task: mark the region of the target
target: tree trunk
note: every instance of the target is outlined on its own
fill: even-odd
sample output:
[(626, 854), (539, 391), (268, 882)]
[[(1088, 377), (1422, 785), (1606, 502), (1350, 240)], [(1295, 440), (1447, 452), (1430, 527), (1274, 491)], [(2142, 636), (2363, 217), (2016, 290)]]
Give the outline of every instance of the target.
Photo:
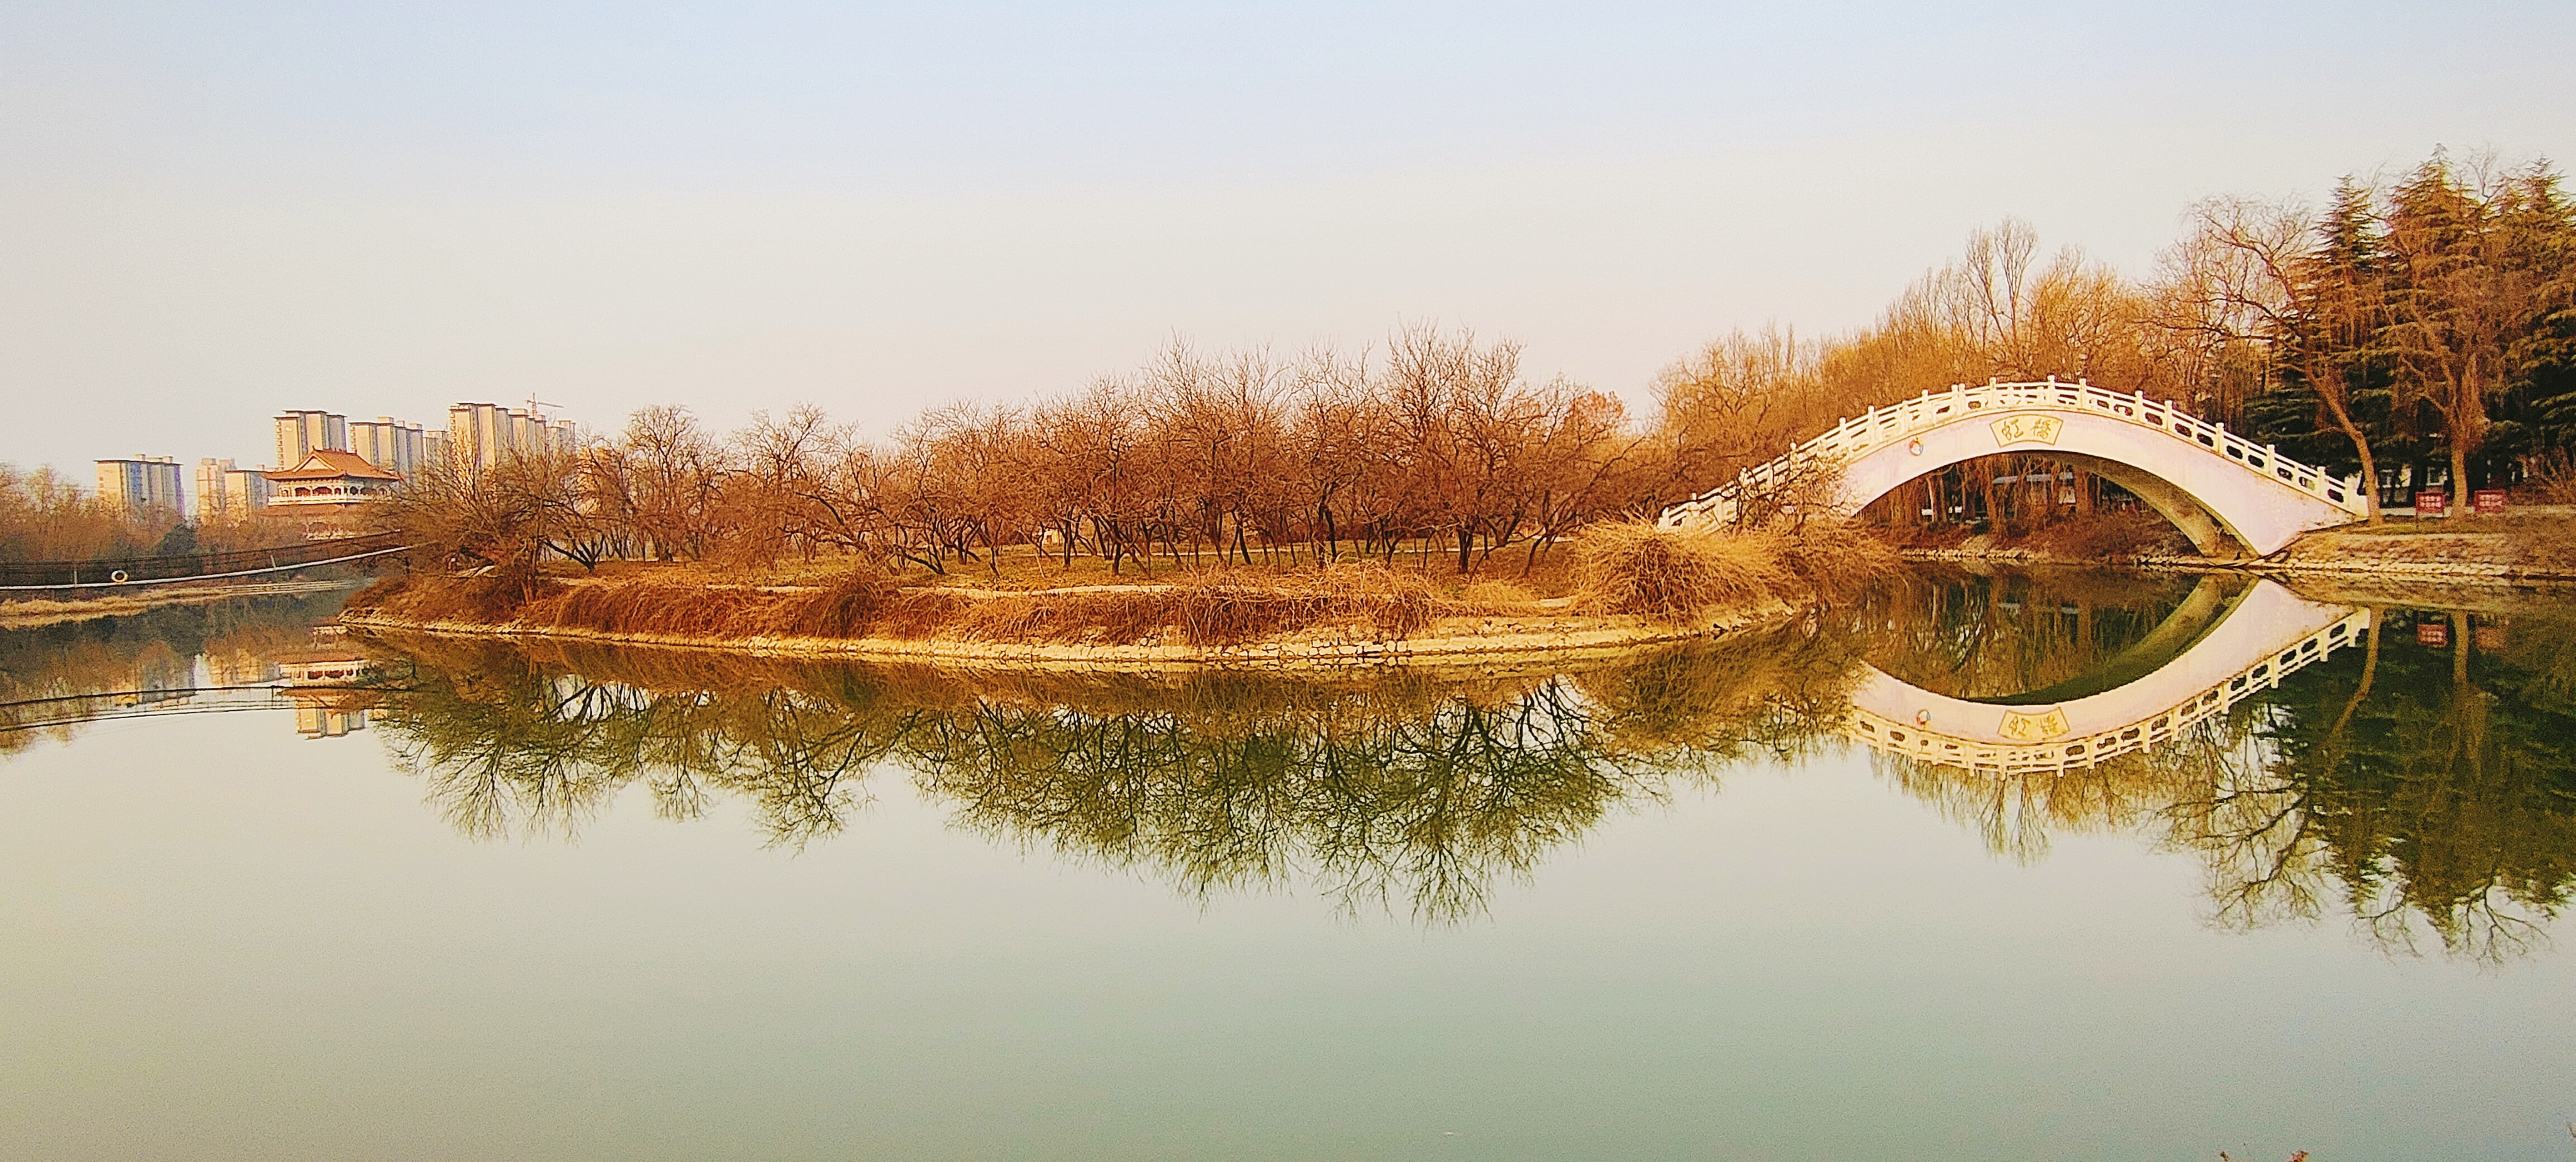
[(2382, 523), (2375, 459), (2368, 440), (2336, 394), (2320, 392), (2337, 424), (2354, 444), (2359, 462), (2367, 509), (2366, 523), (2377, 526)]
[(2340, 740), (2354, 715), (2367, 698), (2373, 684), (2380, 653), (2380, 628), (2385, 612), (2374, 607), (2370, 612), (2370, 620), (2363, 672), (2354, 693), (2329, 734), (2330, 738)]
[(2451, 490), (2452, 498), (2450, 511), (2446, 515), (2446, 519), (2457, 520), (2468, 517), (2470, 497), (2467, 473), (2467, 449), (2463, 443), (2455, 439), (2451, 443), (2450, 452)]

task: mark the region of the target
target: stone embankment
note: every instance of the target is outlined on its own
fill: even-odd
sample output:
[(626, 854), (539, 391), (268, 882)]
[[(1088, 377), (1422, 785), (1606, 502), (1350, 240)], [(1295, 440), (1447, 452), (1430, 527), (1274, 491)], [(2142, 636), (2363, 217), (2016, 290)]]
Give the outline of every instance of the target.
[(2382, 578), (2412, 584), (2497, 585), (2576, 581), (2576, 513), (2542, 509), (2455, 523), (2396, 518), (2381, 526), (2355, 526), (2309, 533), (2273, 555), (2229, 560), (2179, 554), (2152, 554), (2116, 562), (2072, 557), (2021, 546), (1998, 546), (1980, 536), (1953, 548), (1903, 550), (1908, 560), (2044, 565), (2125, 565), (2196, 572), (2216, 571), (2249, 572), (2290, 577)]
[(2241, 563), (2242, 568), (2281, 573), (2371, 576), (2454, 583), (2505, 583), (2576, 580), (2576, 522), (2519, 522), (2489, 531), (2418, 531), (2414, 529), (2345, 529), (2309, 534), (2272, 557)]

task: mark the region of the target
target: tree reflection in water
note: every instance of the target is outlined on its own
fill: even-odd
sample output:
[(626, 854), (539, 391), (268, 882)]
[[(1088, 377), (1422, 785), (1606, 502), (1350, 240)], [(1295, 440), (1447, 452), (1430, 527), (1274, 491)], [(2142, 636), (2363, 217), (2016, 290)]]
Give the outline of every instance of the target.
[(198, 605), (168, 605), (119, 616), (72, 620), (39, 627), (0, 629), (0, 759), (41, 741), (70, 742), (91, 716), (116, 710), (116, 704), (97, 697), (130, 691), (179, 696), (194, 692), (201, 660), (213, 685), (260, 680), (266, 660), (313, 642), (312, 626), (335, 615), (346, 593), (338, 591), (299, 596), (277, 595)]
[[(2205, 862), (2216, 921), (2235, 928), (2318, 917), (2334, 899), (2387, 948), (2409, 951), (2428, 932), (2448, 951), (2482, 959), (2508, 959), (2534, 948), (2576, 884), (2576, 654), (2576, 613), (2562, 601), (2502, 598), (2490, 612), (2384, 609), (2364, 644), (2337, 652), (2162, 746), (2061, 773), (2002, 775), (1943, 767), (1891, 755), (1873, 756), (1882, 777), (1977, 832), (1992, 850), (2027, 861), (2045, 854), (2051, 833), (2140, 830)], [(2105, 666), (2156, 634), (2153, 619), (2108, 617), (2089, 606), (2099, 582), (2083, 580), (2051, 593), (2029, 581), (1931, 575), (1912, 592), (1916, 617), (1892, 616), (1904, 645), (1928, 650), (1909, 674), (2004, 701), (2026, 684), (2067, 682), (2065, 667), (2045, 659), (2057, 648)], [(2189, 615), (2193, 595), (2153, 594), (2179, 617)], [(2136, 597), (2114, 594), (2114, 609), (2138, 610)], [(2034, 606), (2054, 616), (2015, 615)]]
[(2273, 915), (2313, 915), (2323, 894), (2338, 892), (2356, 917), (2391, 946), (2413, 947), (2421, 922), (2447, 949), (2489, 959), (2513, 956), (2534, 946), (2576, 882), (2576, 706), (2568, 694), (2576, 660), (2576, 619), (2563, 609), (2488, 618), (2461, 611), (2397, 611), (2384, 615), (2367, 646), (2294, 676), (2245, 724), (2263, 761), (2206, 790), (2206, 824), (2187, 833), (2229, 853), (2227, 866), (2239, 872), (2220, 896), (2223, 917), (2250, 925)]
[(472, 836), (573, 832), (624, 787), (644, 783), (664, 816), (692, 818), (719, 792), (747, 798), (771, 842), (794, 847), (839, 830), (867, 801), (870, 772), (899, 765), (970, 829), (1113, 865), (1151, 870), (1198, 894), (1310, 876), (1350, 906), (1398, 900), (1428, 920), (1474, 913), (1497, 876), (1517, 876), (1621, 802), (1659, 799), (1675, 779), (1706, 779), (1718, 763), (1752, 752), (1798, 753), (1830, 737), (1856, 657), (1847, 639), (1809, 626), (1678, 649), (1593, 672), (1444, 681), (1402, 670), (1313, 682), (1221, 671), (1171, 678), (973, 674), (632, 651), (574, 650), (534, 654), (504, 647), (406, 640), (412, 678), (387, 696), (380, 727), (449, 821)]
[[(1475, 914), (1498, 879), (1518, 876), (1621, 805), (1654, 801), (1752, 757), (1799, 758), (1842, 745), (1846, 697), (1866, 661), (1912, 657), (1914, 672), (1999, 701), (2131, 663), (2212, 599), (2191, 582), (2128, 590), (2100, 579), (1986, 578), (1940, 574), (1782, 630), (1694, 644), (1577, 672), (1441, 679), (1398, 670), (1300, 679), (1225, 671), (1174, 677), (985, 674), (598, 648), (537, 650), (404, 639), (415, 676), (386, 698), (381, 728), (451, 823), (478, 837), (573, 831), (623, 789), (643, 784), (663, 816), (693, 819), (720, 795), (748, 801), (769, 842), (794, 848), (839, 831), (871, 801), (870, 780), (895, 767), (965, 827), (1001, 839), (1165, 878), (1193, 895), (1309, 879), (1350, 907), (1396, 905), (1434, 922)], [(2216, 921), (2241, 927), (2321, 915), (2332, 901), (2396, 949), (2429, 932), (2449, 951), (2501, 958), (2532, 946), (2576, 877), (2576, 611), (2541, 602), (2489, 615), (2388, 611), (2363, 647), (2342, 649), (2162, 746), (2060, 773), (2002, 776), (1874, 755), (1881, 776), (2015, 859), (2037, 860), (2057, 833), (2132, 830), (2197, 857), (2208, 870)]]

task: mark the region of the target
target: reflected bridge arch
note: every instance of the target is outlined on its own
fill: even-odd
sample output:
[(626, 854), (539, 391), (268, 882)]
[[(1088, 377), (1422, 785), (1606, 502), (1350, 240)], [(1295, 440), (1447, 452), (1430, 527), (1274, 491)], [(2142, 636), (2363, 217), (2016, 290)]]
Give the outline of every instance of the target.
[(2192, 637), (2170, 660), (2146, 673), (2095, 691), (2055, 690), (2006, 699), (1972, 700), (1935, 693), (1868, 666), (1852, 696), (1846, 733), (1876, 750), (1980, 773), (2006, 775), (2086, 767), (2169, 740), (2196, 723), (2279, 683), (2284, 676), (2362, 638), (2371, 626), (2371, 611), (2310, 601), (2269, 580), (2258, 580), (2216, 617), (2207, 615), (2212, 587), (2205, 583), (2140, 649), (2168, 634)]

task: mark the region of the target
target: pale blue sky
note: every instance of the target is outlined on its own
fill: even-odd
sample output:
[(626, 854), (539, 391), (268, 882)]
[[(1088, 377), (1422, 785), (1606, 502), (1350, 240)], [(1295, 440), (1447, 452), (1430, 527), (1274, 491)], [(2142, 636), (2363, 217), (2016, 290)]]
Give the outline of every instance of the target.
[(957, 397), (1023, 399), (1135, 364), (1176, 333), (1207, 346), (1365, 344), (1403, 320), (1434, 320), (1526, 342), (1532, 369), (1639, 397), (1655, 369), (1713, 335), (1774, 320), (1825, 333), (1859, 324), (1975, 226), (2017, 213), (2060, 242), (2142, 271), (2196, 197), (2321, 191), (2340, 173), (2409, 166), (2438, 145), (2567, 158), (2576, 122), (2567, 76), (2576, 12), (2563, 6), (1994, 6), (1940, 13), (1872, 6), (1135, 6), (115, 5), (17, 2), (0, 14), (0, 461), (65, 466), (132, 452), (263, 460), (268, 413), (292, 406), (437, 421), (450, 400), (547, 398), (599, 428), (646, 402), (686, 402), (718, 424), (809, 399), (879, 431), (923, 405)]

